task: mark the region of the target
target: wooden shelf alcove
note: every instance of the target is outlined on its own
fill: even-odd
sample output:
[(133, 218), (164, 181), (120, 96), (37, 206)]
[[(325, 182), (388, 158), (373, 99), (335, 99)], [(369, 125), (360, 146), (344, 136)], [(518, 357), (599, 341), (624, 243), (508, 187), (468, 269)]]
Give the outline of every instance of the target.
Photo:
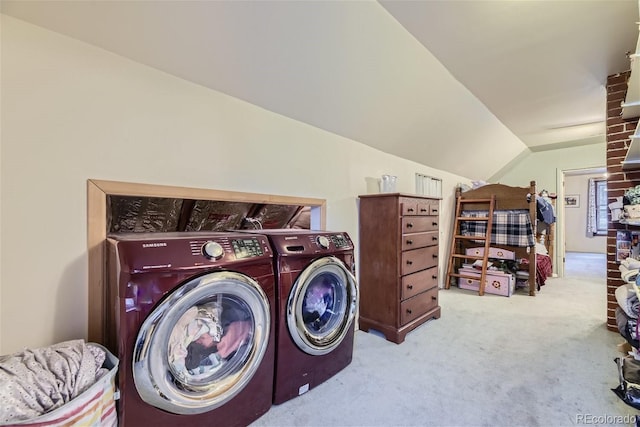
[(290, 205), (302, 205), (311, 207), (311, 227), (315, 229), (324, 229), (326, 222), (326, 199), (239, 192), (209, 189), (135, 183), (89, 179), (87, 183), (87, 237), (88, 259), (88, 340), (92, 342), (103, 343), (106, 329), (104, 308), (105, 290), (105, 242), (107, 234), (108, 223), (107, 200), (109, 196), (154, 197), (256, 203)]

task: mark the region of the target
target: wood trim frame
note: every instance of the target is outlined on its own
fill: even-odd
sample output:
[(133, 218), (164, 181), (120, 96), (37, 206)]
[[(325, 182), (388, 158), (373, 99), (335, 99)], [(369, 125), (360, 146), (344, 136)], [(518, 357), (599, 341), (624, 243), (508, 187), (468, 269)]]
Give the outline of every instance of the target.
[(311, 207), (311, 223), (313, 229), (324, 229), (326, 224), (326, 200), (322, 199), (260, 194), (196, 188), (181, 187), (123, 182), (87, 179), (87, 237), (88, 261), (88, 342), (104, 343), (106, 325), (104, 321), (105, 285), (105, 242), (107, 234), (107, 197), (111, 195), (146, 197), (159, 197), (241, 202), (272, 204), (301, 205)]

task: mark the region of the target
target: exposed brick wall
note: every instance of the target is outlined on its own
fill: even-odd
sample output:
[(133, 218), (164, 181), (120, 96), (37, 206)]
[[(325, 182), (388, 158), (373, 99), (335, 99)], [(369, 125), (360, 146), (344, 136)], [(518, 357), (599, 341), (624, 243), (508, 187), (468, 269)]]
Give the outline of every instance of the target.
[[(623, 172), (621, 164), (625, 157), (631, 140), (630, 136), (634, 133), (638, 124), (638, 119), (626, 120), (621, 119), (621, 103), (625, 100), (629, 71), (615, 75), (609, 76), (607, 80), (607, 117), (606, 121), (607, 131), (606, 139), (607, 145), (608, 199), (610, 204), (618, 197), (622, 196), (627, 188), (640, 184), (640, 171)], [(607, 250), (607, 326), (610, 330), (617, 331), (615, 312), (617, 305), (614, 293), (616, 288), (623, 284), (616, 260), (616, 230), (626, 230), (625, 226), (610, 220), (608, 227)]]

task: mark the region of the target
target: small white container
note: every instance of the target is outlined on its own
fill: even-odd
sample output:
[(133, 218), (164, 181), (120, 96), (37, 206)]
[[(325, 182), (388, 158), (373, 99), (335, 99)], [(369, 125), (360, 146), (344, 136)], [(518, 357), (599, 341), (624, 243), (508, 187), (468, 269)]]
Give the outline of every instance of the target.
[(396, 191), (396, 185), (397, 177), (392, 175), (385, 175), (387, 174), (383, 175), (382, 176), (380, 183), (380, 191), (383, 193), (395, 193)]

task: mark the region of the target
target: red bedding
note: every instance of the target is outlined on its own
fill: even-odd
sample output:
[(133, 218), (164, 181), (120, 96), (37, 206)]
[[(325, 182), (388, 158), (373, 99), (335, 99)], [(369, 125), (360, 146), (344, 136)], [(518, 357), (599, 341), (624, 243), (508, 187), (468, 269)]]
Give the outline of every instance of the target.
[(545, 285), (546, 278), (551, 277), (552, 275), (552, 265), (551, 258), (547, 255), (540, 254), (536, 253), (536, 280), (538, 291), (541, 286)]

